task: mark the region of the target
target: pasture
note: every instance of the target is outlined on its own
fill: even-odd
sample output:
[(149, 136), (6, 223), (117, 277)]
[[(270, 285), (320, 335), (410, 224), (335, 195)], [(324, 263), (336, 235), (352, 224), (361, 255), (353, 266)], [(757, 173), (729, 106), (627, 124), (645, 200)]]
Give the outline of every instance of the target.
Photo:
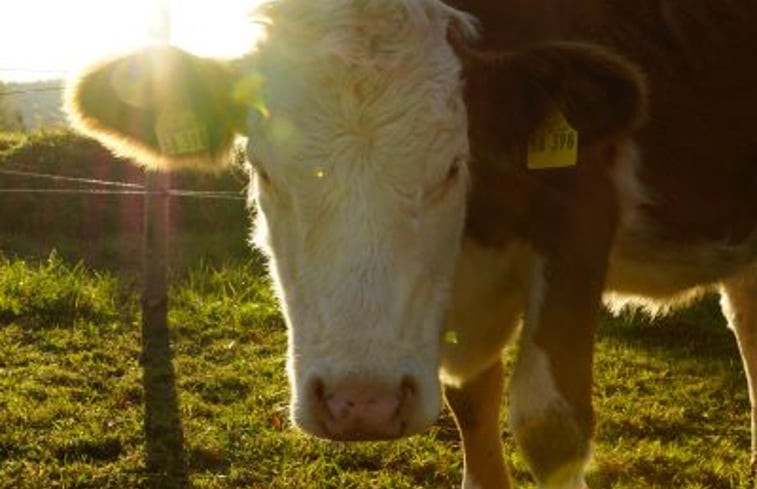
[[(450, 488), (458, 485), (462, 469), (456, 430), (447, 414), (427, 433), (402, 442), (346, 444), (315, 441), (292, 430), (287, 421), (288, 390), (284, 375), (285, 332), (259, 258), (216, 266), (199, 266), (172, 281), (170, 348), (150, 349), (164, 358), (144, 358), (140, 321), (138, 280), (106, 271), (73, 265), (52, 254), (47, 260), (28, 261), (6, 258), (0, 260), (0, 489), (189, 487), (204, 488)], [(592, 488), (618, 488), (747, 488), (748, 447), (748, 399), (735, 344), (712, 302), (707, 302), (656, 323), (637, 318), (605, 319), (599, 335), (595, 391), (599, 416), (598, 444), (588, 477)], [(518, 487), (533, 487), (502, 420), (502, 433)], [(145, 434), (145, 413), (168, 420), (169, 431)], [(147, 459), (175, 469), (167, 473), (149, 473)], [(183, 452), (165, 450), (178, 440), (183, 444)], [(157, 374), (149, 369), (161, 364), (168, 369)]]
[[(286, 332), (267, 282), (263, 260), (245, 247), (246, 227), (243, 202), (214, 203), (177, 200), (173, 207), (176, 217), (170, 300), (170, 338), (140, 330), (139, 229), (113, 224), (129, 212), (125, 201), (110, 197), (21, 195), (0, 199), (0, 489), (82, 488), (115, 489), (191, 488), (201, 489), (458, 488), (463, 467), (457, 432), (447, 411), (429, 432), (400, 442), (348, 444), (318, 441), (294, 431), (287, 420), (289, 393), (284, 373)], [(598, 442), (587, 480), (593, 489), (751, 489), (748, 484), (749, 423), (747, 391), (736, 345), (712, 299), (660, 321), (627, 315), (620, 318), (603, 317), (597, 345), (595, 395), (598, 418)], [(113, 173), (121, 164), (96, 145), (66, 134), (1, 139), (0, 164), (21, 164), (42, 171), (84, 170), (81, 162), (102, 161), (100, 178), (127, 178)], [(518, 488), (534, 488), (503, 419), (500, 424), (510, 466)], [(239, 180), (237, 176), (219, 184), (222, 189)], [(5, 184), (21, 184), (4, 177)]]

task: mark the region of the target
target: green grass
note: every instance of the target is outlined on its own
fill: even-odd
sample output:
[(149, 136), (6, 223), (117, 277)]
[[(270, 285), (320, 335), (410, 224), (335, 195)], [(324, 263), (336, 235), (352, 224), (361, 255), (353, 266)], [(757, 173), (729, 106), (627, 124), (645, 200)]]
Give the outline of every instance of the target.
[[(55, 256), (35, 263), (0, 258), (0, 489), (177, 487), (186, 479), (195, 488), (455, 488), (460, 482), (462, 463), (455, 428), (447, 413), (427, 434), (392, 443), (339, 444), (313, 440), (293, 430), (287, 422), (288, 389), (284, 375), (285, 333), (259, 259), (217, 268), (202, 266), (174, 279), (170, 303), (171, 347), (162, 358), (144, 358), (139, 310), (139, 287), (136, 280), (71, 265)], [(655, 323), (639, 318), (604, 318), (598, 341), (595, 394), (599, 417), (597, 450), (588, 475), (593, 489), (696, 488), (747, 488), (749, 437), (747, 391), (734, 341), (718, 314), (715, 301), (708, 301), (692, 309)], [(508, 460), (519, 488), (534, 487), (502, 421)], [(146, 410), (175, 432), (155, 430), (145, 437)], [(160, 471), (160, 457), (170, 457), (179, 469)], [(183, 442), (184, 452), (170, 451), (172, 440)], [(161, 363), (166, 370), (154, 373)]]

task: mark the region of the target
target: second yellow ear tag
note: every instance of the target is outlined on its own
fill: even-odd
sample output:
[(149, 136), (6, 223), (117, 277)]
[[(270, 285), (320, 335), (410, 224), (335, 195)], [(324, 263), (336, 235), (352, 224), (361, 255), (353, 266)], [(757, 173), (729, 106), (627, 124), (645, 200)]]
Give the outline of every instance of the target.
[(578, 133), (568, 122), (559, 110), (554, 110), (545, 119), (541, 125), (530, 138), (528, 144), (527, 167), (531, 169), (543, 169), (575, 166), (577, 162)]
[(170, 110), (160, 114), (157, 120), (155, 129), (161, 151), (165, 154), (171, 156), (177, 156), (207, 151), (209, 147), (209, 139), (207, 129), (197, 118), (191, 110)]

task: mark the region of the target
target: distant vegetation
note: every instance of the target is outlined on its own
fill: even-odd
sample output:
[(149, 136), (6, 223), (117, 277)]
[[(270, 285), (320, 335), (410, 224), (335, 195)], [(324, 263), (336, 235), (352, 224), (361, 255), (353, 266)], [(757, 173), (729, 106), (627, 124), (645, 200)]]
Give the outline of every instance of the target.
[(0, 81), (0, 131), (11, 130), (20, 130), (24, 129), (23, 116), (17, 105), (14, 101), (7, 84)]
[[(142, 197), (138, 195), (115, 195), (28, 193), (0, 193), (0, 208), (3, 214), (0, 229), (0, 249), (9, 255), (44, 257), (54, 248), (65, 258), (74, 261), (84, 259), (91, 264), (114, 269), (138, 269), (142, 237)], [(21, 133), (0, 133), (0, 169), (128, 183), (143, 184), (143, 171), (115, 157), (96, 142), (61, 129)], [(224, 200), (178, 197), (171, 200), (172, 266), (181, 268), (201, 260), (220, 261), (248, 258), (251, 252), (247, 244), (249, 217), (243, 200)], [(238, 167), (229, 172), (217, 175), (176, 174), (172, 179), (173, 188), (199, 190), (236, 190), (243, 197), (247, 178)], [(0, 189), (115, 189), (68, 181), (0, 173)]]
[(65, 118), (62, 108), (63, 80), (56, 79), (40, 81), (0, 83), (0, 130), (36, 130), (44, 128), (59, 127), (65, 125)]

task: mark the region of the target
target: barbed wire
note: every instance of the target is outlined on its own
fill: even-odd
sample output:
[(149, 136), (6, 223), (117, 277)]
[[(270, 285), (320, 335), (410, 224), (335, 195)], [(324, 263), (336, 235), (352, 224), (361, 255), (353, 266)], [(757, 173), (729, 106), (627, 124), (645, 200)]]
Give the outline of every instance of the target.
[(152, 192), (144, 190), (123, 190), (101, 189), (67, 188), (56, 189), (50, 188), (0, 188), (0, 193), (11, 194), (19, 194), (24, 193), (35, 194), (82, 194), (105, 195), (152, 195), (165, 194), (169, 192)]
[(133, 183), (103, 180), (70, 176), (59, 175), (12, 169), (0, 169), (0, 174), (5, 174), (15, 176), (19, 176), (42, 179), (48, 179), (62, 181), (66, 181), (90, 184), (108, 186), (135, 188), (141, 189), (145, 188), (144, 185)]
[[(0, 168), (0, 174), (27, 178), (44, 179), (61, 182), (79, 183), (90, 186), (115, 187), (113, 188), (72, 188), (0, 187), (0, 194), (66, 194), (140, 196), (154, 195), (160, 196), (232, 200), (246, 200), (241, 191), (211, 191), (184, 189), (168, 189), (164, 191), (149, 191), (141, 184), (66, 175), (58, 175), (34, 171), (27, 168), (15, 168)], [(64, 88), (63, 84), (31, 87), (0, 91), (0, 97), (5, 96), (45, 92), (61, 92)], [(10, 67), (0, 67), (0, 72), (55, 73), (66, 74), (69, 70)], [(36, 82), (10, 82), (23, 85)]]
[(0, 169), (0, 174), (58, 181), (62, 181), (93, 185), (117, 187), (112, 189), (92, 188), (46, 188), (24, 187), (0, 187), (0, 194), (78, 194), (101, 195), (144, 196), (149, 195), (175, 197), (182, 197), (208, 199), (233, 200), (245, 201), (246, 197), (240, 191), (226, 190), (212, 191), (184, 189), (167, 189), (163, 191), (155, 191), (147, 190), (144, 185), (133, 183), (58, 175), (15, 169)]
[(89, 195), (110, 195), (133, 196), (149, 196), (183, 197), (194, 198), (244, 201), (245, 197), (235, 192), (210, 192), (174, 189), (169, 189), (165, 191), (131, 190), (95, 189), (73, 188), (52, 189), (46, 188), (0, 188), (0, 194), (55, 194), (74, 195), (78, 194)]

